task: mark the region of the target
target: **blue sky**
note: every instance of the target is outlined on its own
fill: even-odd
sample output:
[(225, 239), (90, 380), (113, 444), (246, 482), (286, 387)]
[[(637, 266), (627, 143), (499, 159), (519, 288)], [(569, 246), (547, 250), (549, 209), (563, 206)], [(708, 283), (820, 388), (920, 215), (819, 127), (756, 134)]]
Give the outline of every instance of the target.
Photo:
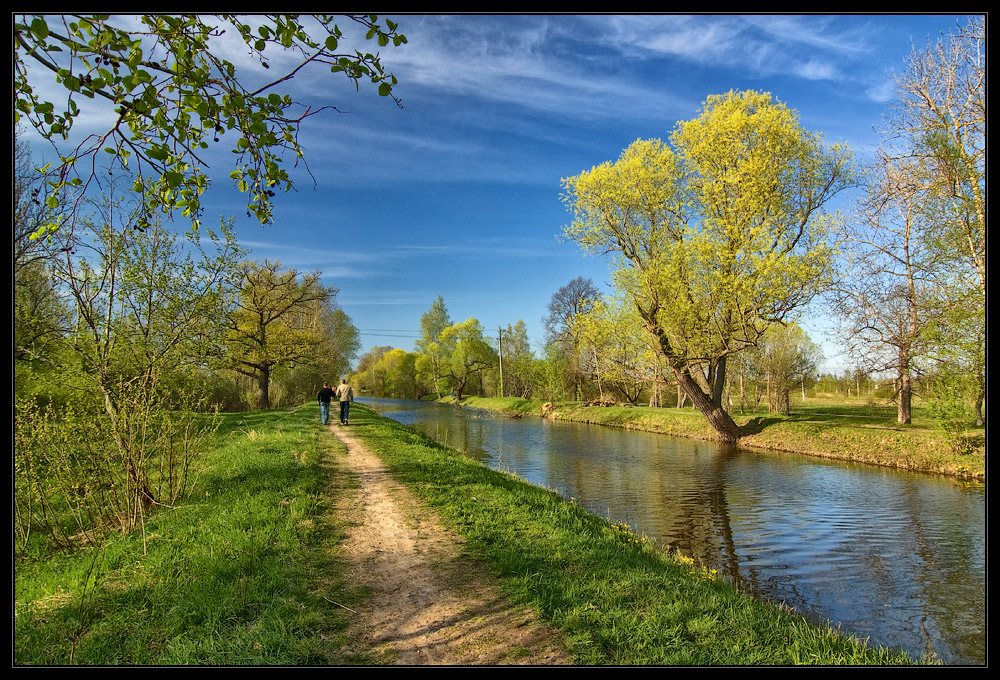
[[(359, 91), (321, 71), (291, 80), (288, 92), (312, 106), (335, 105), (343, 113), (325, 112), (306, 121), (300, 137), (311, 174), (296, 169), (296, 192), (277, 196), (274, 224), (263, 227), (245, 216), (244, 204), (229, 182), (226, 150), (212, 155), (214, 184), (205, 198), (205, 222), (236, 215), (239, 239), (258, 258), (274, 259), (302, 271), (322, 270), (324, 283), (339, 288), (338, 302), (361, 332), (362, 353), (379, 344), (413, 350), (421, 316), (441, 294), (454, 322), (475, 316), (494, 338), (498, 329), (523, 319), (536, 349), (543, 344), (542, 318), (552, 294), (576, 276), (590, 277), (601, 288), (610, 278), (607, 264), (558, 237), (570, 218), (560, 199), (561, 180), (613, 158), (637, 138), (667, 138), (677, 121), (695, 117), (707, 95), (749, 89), (767, 91), (800, 113), (803, 125), (834, 142), (848, 142), (862, 160), (878, 143), (877, 129), (892, 97), (891, 72), (903, 70), (910, 51), (967, 22), (962, 15), (708, 15), (692, 16), (391, 15), (409, 43), (381, 49), (383, 64), (398, 77), (402, 110), (363, 83)], [(822, 314), (813, 310), (802, 320), (813, 339), (824, 344), (827, 371), (849, 368), (823, 332)]]

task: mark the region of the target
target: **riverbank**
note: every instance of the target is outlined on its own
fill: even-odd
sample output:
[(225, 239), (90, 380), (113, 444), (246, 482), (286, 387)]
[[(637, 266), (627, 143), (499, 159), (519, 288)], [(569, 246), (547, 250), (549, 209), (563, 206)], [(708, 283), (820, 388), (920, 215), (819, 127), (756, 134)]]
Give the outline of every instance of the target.
[(681, 556), (666, 554), (624, 525), (599, 518), (553, 492), (484, 465), (439, 444), (418, 431), (359, 407), (352, 415), (350, 434), (379, 456), (393, 478), (401, 482), (463, 540), (463, 554), (499, 578), (503, 594), (513, 603), (527, 606), (560, 633), (576, 665), (878, 665), (914, 663), (907, 655), (872, 646), (824, 625), (815, 625), (789, 610), (745, 595), (708, 568)]
[[(957, 453), (950, 450), (945, 434), (933, 421), (919, 421), (907, 426), (895, 424), (892, 416), (875, 408), (845, 407), (839, 403), (816, 400), (807, 408), (800, 409), (789, 416), (761, 413), (733, 417), (748, 434), (740, 440), (739, 446), (863, 463), (908, 470), (943, 474), (971, 480), (985, 481), (985, 429), (970, 430), (971, 453)], [(700, 413), (690, 408), (652, 408), (644, 406), (587, 406), (576, 403), (547, 404), (537, 400), (510, 397), (496, 398), (470, 396), (463, 399), (461, 404), (511, 417), (536, 416), (708, 440), (718, 439), (715, 433)]]
[[(582, 665), (624, 664), (745, 665), (822, 664), (884, 665), (913, 663), (906, 655), (876, 648), (769, 604), (747, 597), (700, 565), (659, 552), (622, 524), (611, 524), (551, 492), (482, 465), (358, 404), (343, 442), (320, 423), (315, 405), (296, 409), (222, 415), (214, 446), (190, 470), (197, 479), (191, 494), (173, 507), (151, 510), (140, 532), (83, 537), (77, 549), (66, 554), (36, 551), (16, 564), (14, 591), (14, 664), (19, 665), (382, 665), (411, 658), (384, 652), (381, 644), (390, 629), (402, 630), (410, 611), (397, 604), (417, 586), (449, 579), (458, 556), (461, 581), (477, 596), (489, 595), (487, 613), (520, 612), (514, 620), (477, 615), (468, 621), (477, 637), (448, 639), (457, 648), (470, 640), (490, 640), (485, 663), (545, 663), (567, 650), (569, 662)], [(414, 577), (399, 579), (387, 600), (354, 576), (369, 563), (355, 558), (366, 553), (391, 562), (403, 554), (378, 536), (399, 537), (377, 530), (365, 503), (377, 514), (386, 495), (399, 506), (399, 530), (437, 538), (436, 522), (447, 527), (446, 545), (421, 551), (423, 560), (405, 564)], [(543, 641), (538, 658), (519, 637), (529, 617), (558, 632)], [(381, 466), (366, 472), (352, 462), (355, 440), (380, 458)], [(478, 584), (499, 582), (496, 598)], [(387, 494), (373, 488), (378, 482), (394, 485)], [(426, 655), (413, 662), (442, 663)]]

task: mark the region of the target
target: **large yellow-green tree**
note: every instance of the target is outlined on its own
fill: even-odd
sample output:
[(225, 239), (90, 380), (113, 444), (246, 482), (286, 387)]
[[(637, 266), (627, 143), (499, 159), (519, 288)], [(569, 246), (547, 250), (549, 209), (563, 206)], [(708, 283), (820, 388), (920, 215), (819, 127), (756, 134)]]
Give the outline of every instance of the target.
[(615, 285), (630, 299), (647, 330), (652, 333), (678, 384), (724, 440), (736, 441), (742, 432), (721, 404), (727, 359), (732, 354), (757, 343), (768, 328), (787, 319), (814, 297), (828, 273), (833, 253), (826, 240), (832, 216), (823, 210), (829, 199), (852, 182), (851, 157), (847, 147), (825, 144), (821, 136), (802, 127), (797, 113), (766, 93), (747, 91), (708, 97), (698, 117), (678, 123), (667, 144), (660, 140), (636, 140), (615, 163), (608, 162), (563, 181), (563, 199), (575, 217), (564, 233), (587, 250), (612, 257)]
[(443, 373), (457, 400), (461, 400), (471, 381), (475, 378), (480, 378), (484, 371), (491, 369), (498, 364), (498, 354), (484, 338), (482, 325), (474, 318), (470, 318), (463, 322), (456, 323), (444, 329), (438, 336), (439, 345), (449, 354), (443, 364)]

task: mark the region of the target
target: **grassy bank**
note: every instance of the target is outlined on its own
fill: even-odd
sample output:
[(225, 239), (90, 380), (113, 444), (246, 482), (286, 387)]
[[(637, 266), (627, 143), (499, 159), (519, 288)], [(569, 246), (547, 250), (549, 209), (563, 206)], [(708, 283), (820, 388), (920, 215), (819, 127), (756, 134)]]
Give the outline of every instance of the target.
[(513, 600), (528, 604), (563, 633), (578, 664), (680, 664), (703, 665), (788, 664), (883, 664), (910, 663), (908, 656), (873, 648), (824, 627), (816, 627), (782, 609), (745, 596), (701, 566), (661, 554), (624, 526), (611, 524), (548, 491), (479, 464), (437, 444), (420, 433), (359, 407), (352, 411), (352, 431), (383, 459), (395, 477), (412, 489), (466, 539), (465, 549), (501, 578), (504, 589)]
[[(143, 530), (127, 536), (113, 535), (71, 554), (15, 564), (14, 664), (157, 665), (309, 665), (373, 663), (363, 642), (349, 638), (347, 623), (368, 595), (344, 582), (335, 549), (344, 526), (332, 511), (337, 499), (355, 481), (335, 464), (343, 445), (320, 425), (314, 409), (225, 415), (214, 449), (203, 458), (194, 494), (174, 508), (160, 508), (147, 517)], [(625, 526), (611, 524), (550, 492), (474, 462), (358, 405), (353, 409), (351, 430), (382, 458), (393, 472), (465, 538), (464, 551), (499, 577), (510, 600), (528, 604), (561, 631), (578, 664), (909, 664), (909, 657), (868, 646), (742, 594), (699, 565), (660, 554)]]
[(331, 464), (341, 442), (320, 428), (315, 409), (225, 415), (213, 450), (201, 462), (195, 493), (176, 507), (149, 512), (143, 529), (127, 536), (105, 536), (97, 546), (43, 560), (15, 564), (14, 664), (212, 664), (281, 664), (288, 665), (366, 663), (367, 659), (352, 654), (345, 633), (348, 613), (334, 602), (350, 607), (363, 596), (339, 580), (334, 551), (343, 529), (328, 512), (340, 491), (352, 481)]
[[(957, 453), (950, 449), (946, 436), (933, 419), (918, 416), (911, 425), (897, 425), (894, 408), (836, 399), (814, 399), (806, 404), (797, 405), (791, 416), (766, 413), (734, 415), (736, 422), (749, 433), (739, 442), (741, 446), (782, 451), (918, 471), (946, 474), (969, 479), (985, 480), (985, 428), (969, 429), (966, 434), (973, 445), (970, 453)], [(562, 403), (547, 410), (546, 417), (703, 439), (715, 439), (715, 433), (699, 412), (690, 408), (651, 408), (644, 406), (589, 407), (574, 403)], [(512, 416), (541, 415), (543, 408), (542, 401), (516, 398), (467, 397), (462, 404)]]

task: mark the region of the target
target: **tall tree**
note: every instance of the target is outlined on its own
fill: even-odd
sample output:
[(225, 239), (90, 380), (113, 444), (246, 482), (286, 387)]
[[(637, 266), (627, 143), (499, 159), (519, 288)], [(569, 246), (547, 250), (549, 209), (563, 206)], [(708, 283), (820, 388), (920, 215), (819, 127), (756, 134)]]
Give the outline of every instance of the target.
[(594, 308), (595, 304), (601, 300), (601, 295), (591, 279), (580, 276), (574, 279), (554, 293), (548, 305), (548, 315), (543, 319), (547, 343), (557, 343), (561, 348), (563, 354), (571, 360), (568, 366), (578, 399), (583, 398), (583, 384), (585, 377), (582, 370), (583, 358), (580, 354), (580, 336), (579, 319)]
[[(304, 156), (297, 137), (301, 122), (321, 110), (297, 102), (281, 90), (290, 79), (316, 67), (325, 68), (356, 86), (369, 79), (383, 96), (391, 96), (396, 80), (381, 64), (380, 55), (345, 46), (349, 40), (331, 15), (140, 15), (136, 18), (113, 15), (18, 15), (14, 18), (14, 122), (25, 119), (52, 142), (68, 142), (75, 120), (82, 114), (107, 114), (107, 128), (60, 152), (61, 163), (48, 200), (54, 207), (68, 187), (86, 185), (94, 178), (94, 158), (103, 151), (124, 171), (135, 173), (134, 191), (141, 196), (140, 228), (154, 213), (180, 210), (198, 223), (201, 196), (208, 186), (203, 151), (230, 131), (237, 165), (230, 175), (241, 192), (248, 194), (247, 210), (264, 223), (271, 222), (272, 197), (277, 189), (288, 190), (292, 181), (281, 161), (286, 154), (296, 162)], [(355, 24), (380, 46), (407, 42), (390, 19), (381, 24), (375, 15), (349, 15), (345, 21)], [(244, 42), (242, 50), (231, 49), (222, 40), (227, 31)], [(231, 62), (226, 57), (241, 52), (247, 57)], [(271, 64), (288, 67), (271, 73)]]
[(538, 369), (538, 361), (531, 349), (526, 327), (522, 319), (515, 324), (508, 327), (500, 333), (500, 340), (502, 353), (503, 383), (505, 394), (525, 398), (530, 397), (537, 381)]
[(887, 119), (885, 153), (895, 159), (919, 159), (929, 170), (924, 189), (942, 196), (939, 245), (964, 259), (983, 295), (986, 289), (986, 139), (986, 56), (985, 17), (978, 16), (970, 19), (967, 25), (920, 50), (914, 49), (904, 69), (895, 79), (898, 98), (891, 106)]
[(794, 385), (799, 384), (804, 385), (808, 377), (814, 374), (822, 357), (821, 350), (796, 323), (772, 326), (762, 338), (761, 351), (758, 357), (761, 365), (758, 374), (765, 378), (770, 411), (788, 415), (790, 410), (789, 392)]
[(928, 325), (934, 359), (945, 364), (942, 369), (951, 373), (965, 373), (976, 387), (976, 419), (984, 424), (982, 409), (986, 393), (985, 323), (986, 277), (986, 55), (985, 16), (974, 16), (963, 26), (918, 50), (914, 49), (902, 72), (895, 79), (897, 99), (890, 104), (881, 155), (890, 162), (921, 167), (920, 184), (906, 188), (909, 193), (918, 193), (933, 228), (920, 236), (927, 241), (921, 248), (936, 250), (938, 259), (937, 286), (938, 306), (944, 311)]
[(375, 346), (361, 356), (354, 373), (359, 389), (378, 396), (386, 396), (387, 377), (384, 370), (384, 366), (380, 364), (382, 358), (394, 349), (390, 346)]
[(582, 347), (589, 360), (588, 364), (598, 380), (601, 391), (606, 387), (615, 390), (629, 403), (636, 404), (643, 391), (654, 382), (657, 375), (658, 357), (650, 337), (631, 302), (615, 296), (597, 302), (589, 311), (580, 317)]
[(677, 382), (724, 440), (737, 441), (741, 431), (721, 404), (728, 356), (758, 342), (768, 327), (783, 320), (813, 298), (828, 274), (832, 252), (827, 242), (830, 219), (823, 206), (851, 181), (849, 150), (839, 145), (826, 146), (819, 135), (801, 127), (796, 113), (763, 92), (734, 92), (708, 98), (699, 117), (678, 124), (670, 139), (672, 148), (659, 140), (637, 141), (624, 151), (616, 163), (606, 163), (564, 181), (564, 200), (576, 217), (565, 233), (587, 250), (613, 256), (615, 285), (629, 296), (647, 329), (653, 334)]
[(440, 339), (441, 333), (452, 324), (450, 317), (442, 297), (438, 296), (429, 310), (422, 315), (420, 320), (421, 334), (415, 345), (418, 356), (416, 366), (418, 380), (427, 388), (428, 392), (436, 392), (440, 399), (444, 387), (442, 381), (446, 373), (445, 364), (450, 356), (450, 350), (441, 344)]
[(149, 467), (155, 451), (164, 440), (172, 441), (169, 423), (156, 421), (159, 378), (171, 372), (182, 372), (204, 363), (218, 334), (219, 313), (232, 289), (230, 261), (241, 254), (226, 223), (221, 224), (221, 237), (209, 230), (189, 231), (182, 248), (175, 235), (158, 226), (137, 231), (134, 213), (120, 212), (116, 202), (101, 203), (95, 220), (78, 220), (72, 229), (59, 232), (58, 241), (65, 244), (53, 261), (55, 281), (73, 303), (74, 326), (68, 342), (79, 359), (81, 376), (98, 391), (108, 423), (107, 431), (115, 449), (114, 464), (122, 468), (121, 492), (125, 509), (122, 520), (127, 526), (139, 520), (137, 508), (160, 500), (150, 480)]
[(893, 371), (897, 385), (898, 423), (911, 423), (912, 386), (914, 374), (931, 353), (928, 332), (947, 310), (938, 292), (944, 265), (941, 251), (935, 247), (933, 235), (937, 227), (934, 210), (926, 204), (930, 197), (923, 189), (927, 169), (923, 162), (909, 159), (894, 159), (883, 156), (880, 163), (869, 175), (867, 199), (859, 206), (857, 218), (844, 223), (840, 228), (844, 258), (840, 273), (829, 293), (835, 317), (841, 322), (841, 333), (849, 353), (860, 361), (867, 372)]
[(323, 325), (325, 307), (329, 306), (337, 291), (319, 284), (320, 273), (302, 274), (293, 269), (285, 270), (276, 261), (244, 262), (238, 268), (240, 283), (239, 292), (227, 318), (226, 354), (233, 369), (258, 381), (258, 408), (265, 409), (270, 407), (269, 388), (272, 370), (279, 365), (290, 367), (315, 363), (327, 333)]
[(444, 374), (448, 378), (457, 400), (461, 400), (472, 379), (481, 376), (483, 372), (496, 366), (498, 362), (497, 353), (484, 338), (482, 325), (475, 318), (470, 318), (463, 322), (454, 324), (443, 330), (439, 336), (439, 344), (449, 352), (448, 359), (444, 364)]

